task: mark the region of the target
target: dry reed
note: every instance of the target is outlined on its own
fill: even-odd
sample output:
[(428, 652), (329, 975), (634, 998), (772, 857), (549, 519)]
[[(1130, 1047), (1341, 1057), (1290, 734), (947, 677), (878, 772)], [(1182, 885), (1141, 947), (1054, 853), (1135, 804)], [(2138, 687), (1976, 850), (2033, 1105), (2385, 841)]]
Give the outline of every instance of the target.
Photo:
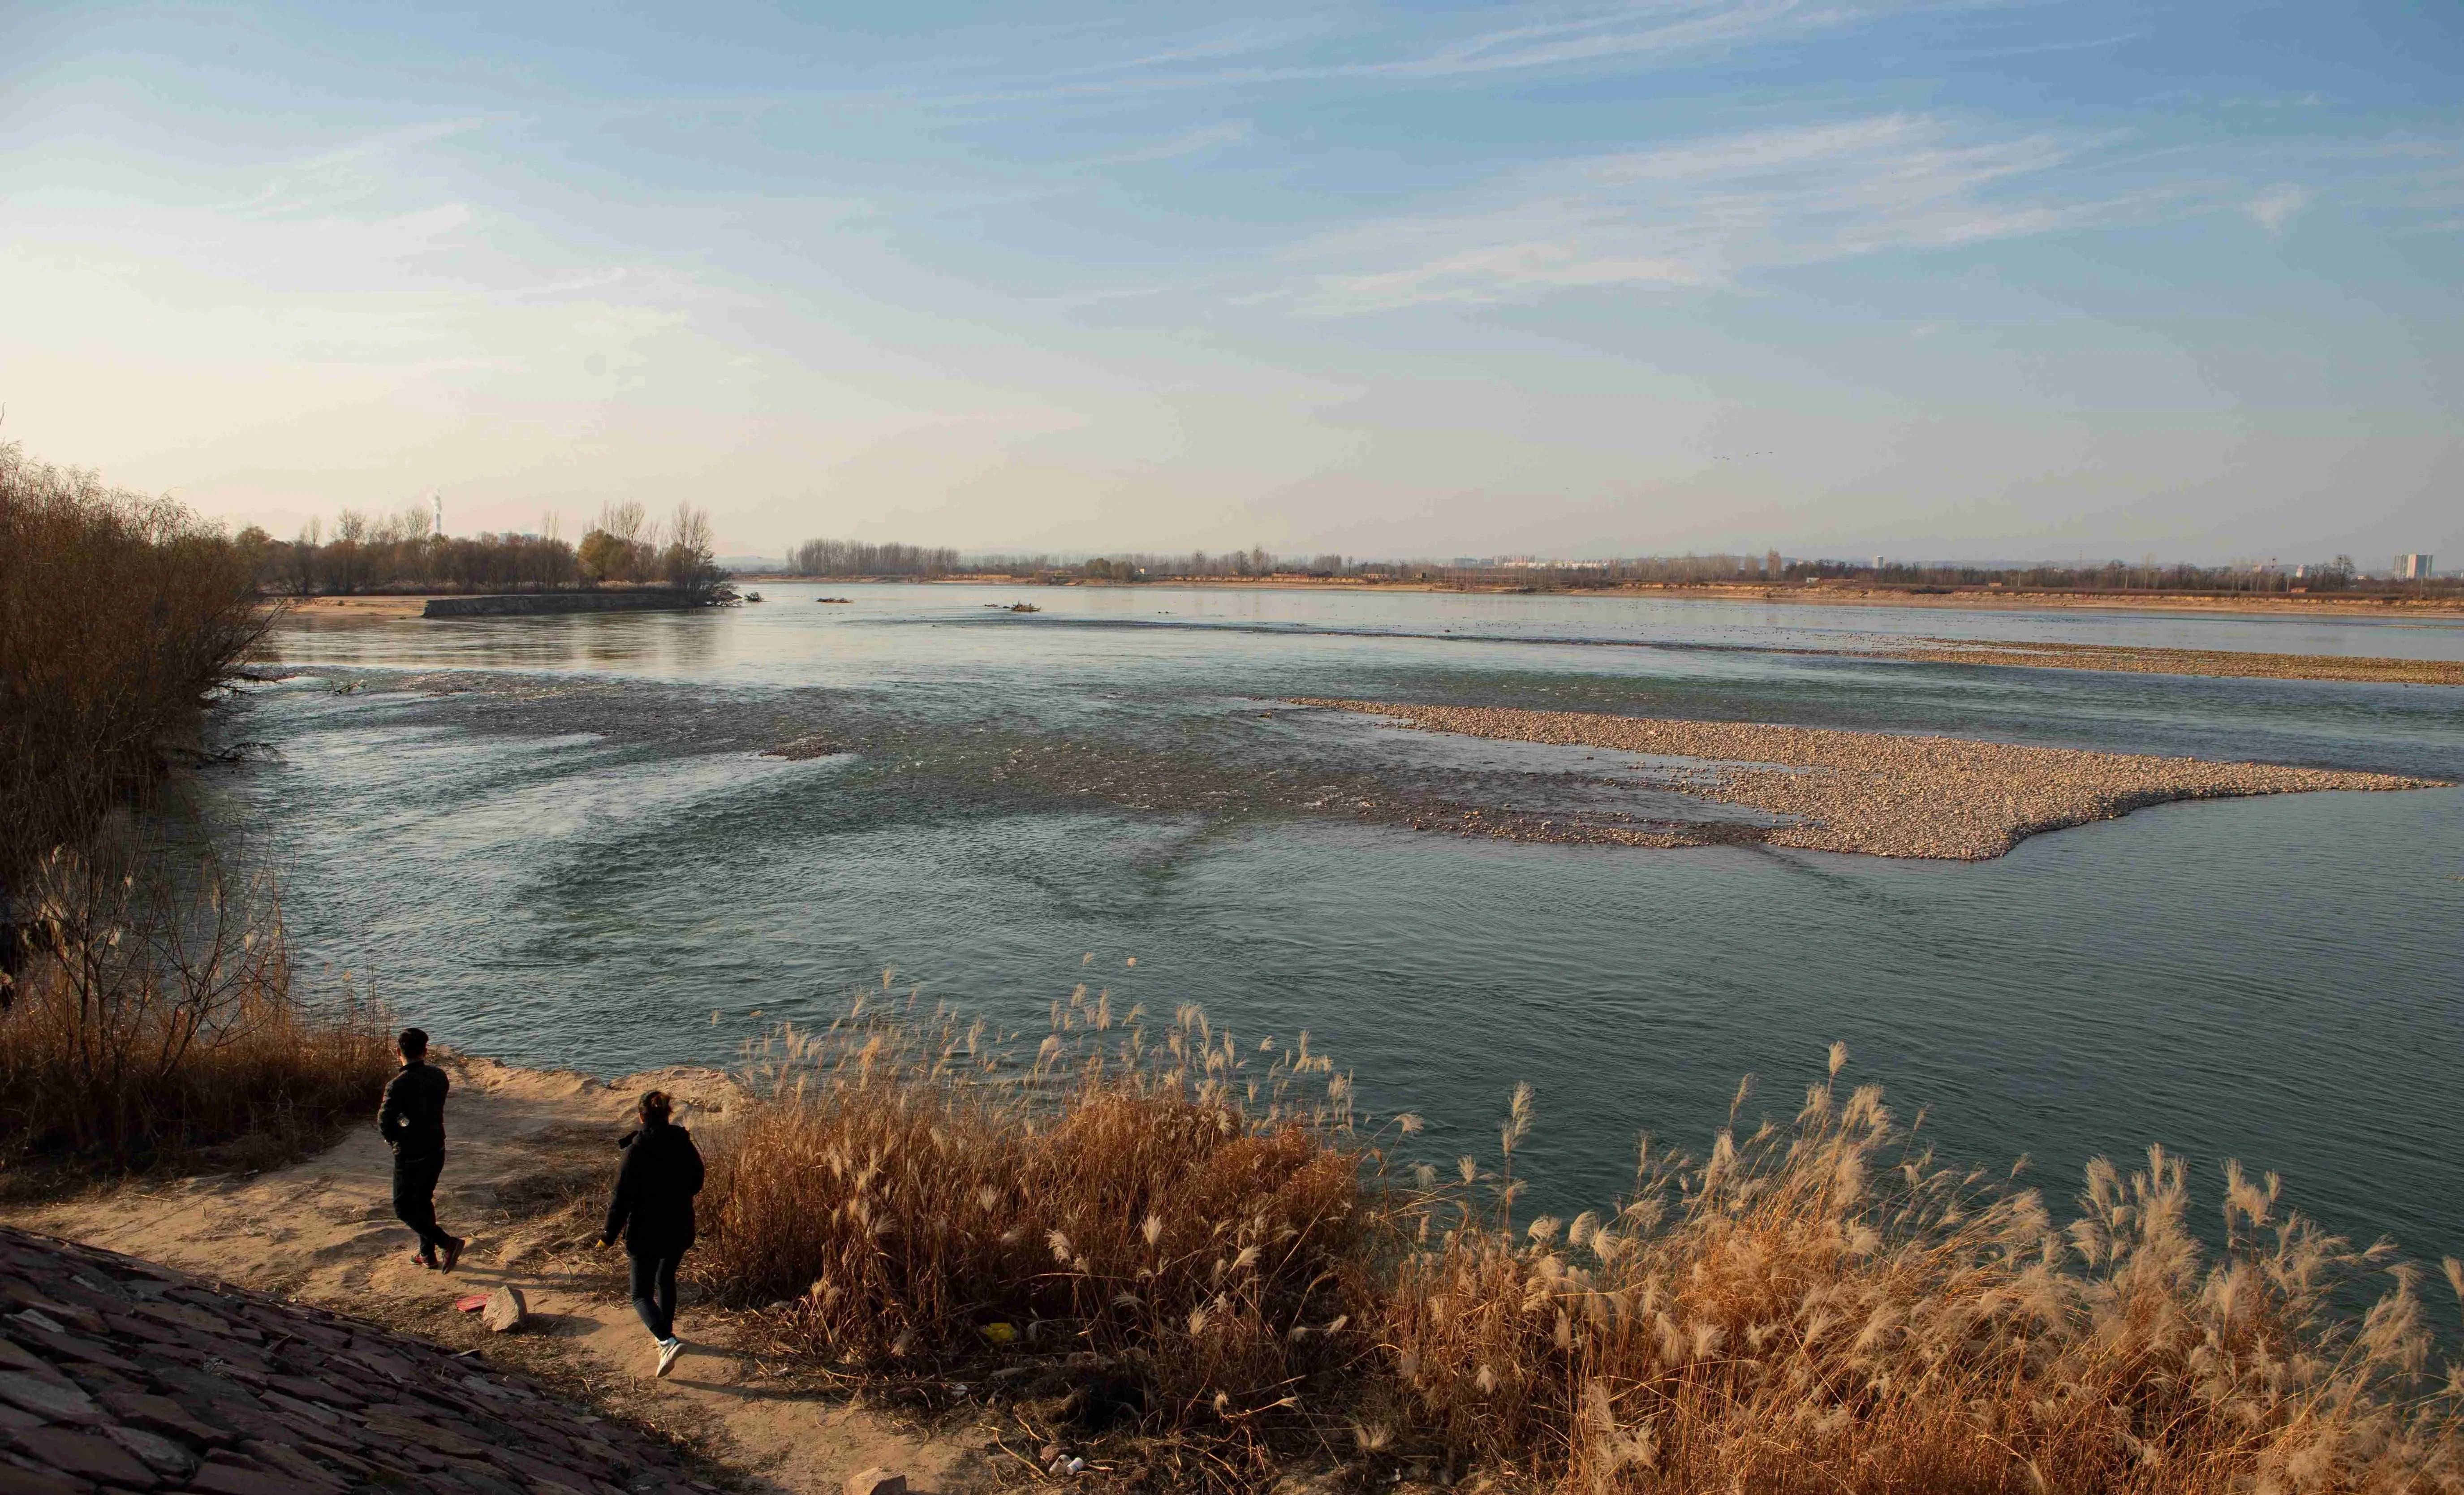
[[(1446, 1449), (1571, 1489), (1655, 1491), (2332, 1491), (2455, 1489), (2464, 1479), (2457, 1371), (2433, 1378), (2416, 1273), (2383, 1245), (2358, 1250), (2284, 1207), (2273, 1176), (2260, 1184), (2228, 1164), (2221, 1247), (2205, 1248), (2191, 1229), (2186, 1167), (2158, 1149), (2128, 1176), (2101, 1158), (2091, 1164), (2078, 1220), (2057, 1229), (2035, 1193), (1941, 1165), (1895, 1125), (1877, 1088), (1835, 1092), (1844, 1050), (1834, 1045), (1830, 1079), (1812, 1088), (1793, 1124), (1721, 1133), (1705, 1161), (1640, 1159), (1635, 1198), (1611, 1214), (1515, 1221), (1511, 1153), (1530, 1120), (1529, 1091), (1519, 1091), (1502, 1134), (1505, 1162), (1491, 1178), (1464, 1158), (1453, 1198), (1414, 1204), (1419, 1243), (1392, 1285), (1380, 1327), (1416, 1419)], [(2375, 1280), (2377, 1300), (2357, 1317), (2338, 1305)]]
[(332, 1010), (311, 1013), (296, 1002), (278, 903), (266, 878), (229, 878), (216, 861), (148, 846), (118, 854), (55, 852), (38, 871), (27, 927), (33, 948), (12, 1004), (0, 1012), (0, 1164), (34, 1163), (37, 1181), (57, 1182), (97, 1167), (120, 1171), (170, 1161), (262, 1164), (321, 1147), (343, 1117), (369, 1111), (392, 1066), (383, 1013), (370, 1003), (345, 1000)]
[(1523, 1487), (1604, 1491), (2419, 1491), (2464, 1489), (2464, 1379), (2432, 1360), (2417, 1272), (2383, 1244), (2358, 1250), (2284, 1207), (2277, 1183), (2228, 1165), (2221, 1245), (2197, 1239), (2184, 1163), (2157, 1150), (2136, 1173), (2092, 1163), (2078, 1220), (2058, 1227), (2033, 1190), (1939, 1165), (1869, 1088), (1838, 1095), (1841, 1048), (1791, 1124), (1723, 1130), (1703, 1161), (1641, 1153), (1635, 1197), (1612, 1212), (1523, 1219), (1514, 1157), (1534, 1119), (1532, 1092), (1517, 1089), (1493, 1164), (1388, 1171), (1387, 1138), (1364, 1138), (1345, 1077), (1302, 1046), (1251, 1076), (1234, 1041), (1184, 1009), (1155, 1047), (1082, 989), (1061, 1005), (1034, 1060), (1013, 1065), (982, 1027), (876, 997), (821, 1033), (779, 1030), (758, 1068), (767, 1099), (716, 1135), (701, 1273), (726, 1299), (757, 1308), (774, 1344), (850, 1375), (979, 1373), (1077, 1351), (1082, 1404), (1126, 1398), (1149, 1432), (1250, 1433), (1274, 1413), (1377, 1468), (1442, 1464)]
[(778, 1029), (754, 1071), (766, 1102), (724, 1131), (713, 1154), (698, 1269), (732, 1302), (770, 1308), (764, 1319), (775, 1340), (826, 1364), (874, 1373), (954, 1368), (1009, 1353), (1074, 1356), (1082, 1421), (1253, 1431), (1286, 1418), (1365, 1356), (1359, 1315), (1373, 1254), (1364, 1198), (1375, 1156), (1352, 1117), (1349, 1079), (1302, 1043), (1264, 1057), (1185, 1008), (1152, 1045), (1136, 1009), (1115, 1018), (1108, 997), (1079, 989), (1053, 1008), (1051, 1030), (1029, 1058), (1017, 1059), (991, 1030), (886, 996), (859, 1001), (826, 1030)]

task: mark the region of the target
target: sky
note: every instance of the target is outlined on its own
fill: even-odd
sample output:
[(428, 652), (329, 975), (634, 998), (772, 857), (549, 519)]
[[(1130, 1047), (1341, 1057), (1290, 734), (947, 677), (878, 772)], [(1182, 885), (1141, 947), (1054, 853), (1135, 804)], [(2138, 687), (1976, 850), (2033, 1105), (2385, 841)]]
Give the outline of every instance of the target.
[(1948, 559), (2306, 561), (2464, 550), (2464, 5), (2009, 0), (1637, 0), (1610, 4), (979, 6), (144, 5), (0, 3), (0, 441), (286, 536), (310, 518), (441, 500), (449, 532), (583, 526), (608, 500), (707, 507), (727, 554), (776, 554), (810, 536), (1067, 552), (1243, 548), (1379, 557), (1750, 552)]

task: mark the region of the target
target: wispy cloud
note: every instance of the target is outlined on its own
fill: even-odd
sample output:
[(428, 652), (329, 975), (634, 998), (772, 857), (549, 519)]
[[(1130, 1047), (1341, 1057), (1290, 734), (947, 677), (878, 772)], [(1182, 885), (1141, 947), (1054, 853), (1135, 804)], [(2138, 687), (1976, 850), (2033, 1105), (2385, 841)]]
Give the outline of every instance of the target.
[(1799, 37), (1855, 23), (1894, 6), (1806, 3), (1802, 0), (1643, 0), (1568, 14), (1560, 12), (1451, 41), (1419, 55), (1353, 67), (1348, 72), (1432, 77), (1647, 59), (1671, 54)]
[(2294, 218), (2309, 205), (2312, 194), (2306, 187), (2291, 183), (2280, 183), (2269, 187), (2244, 205), (2243, 211), (2272, 238), (2280, 238)]
[(1197, 155), (1241, 143), (1250, 138), (1254, 128), (1248, 121), (1227, 121), (1192, 129), (1160, 141), (1095, 158), (1089, 165), (1138, 165)]
[(262, 212), (285, 212), (330, 208), (362, 202), (381, 194), (404, 161), (427, 147), (480, 128), (484, 121), (475, 118), (451, 118), (417, 121), (365, 134), (334, 147), (278, 165), (264, 180), (251, 206)]
[(1607, 5), (1511, 4), (1475, 11), (1485, 24), (1447, 36), (1441, 21), (1420, 11), (1367, 11), (1352, 22), (1213, 35), (1032, 81), (1021, 80), (941, 99), (915, 93), (909, 102), (979, 104), (1002, 100), (1309, 84), (1385, 83), (1405, 86), (1541, 71), (1642, 67), (1706, 53), (1805, 39), (1901, 12), (1960, 2), (1956, 0), (1615, 0)]
[(1546, 165), (1516, 174), (1442, 211), (1374, 221), (1304, 244), (1287, 257), (1302, 273), (1299, 296), (1324, 312), (1367, 312), (1416, 304), (1522, 301), (1567, 290), (1617, 286), (1673, 288), (1727, 285), (1756, 270), (1903, 249), (1944, 248), (2145, 217), (2185, 197), (2188, 188), (2161, 187), (2097, 193), (2064, 189), (2062, 174), (2109, 142), (2101, 138), (2041, 133), (1992, 136), (1928, 116), (1887, 115), (1837, 122), (1754, 131)]

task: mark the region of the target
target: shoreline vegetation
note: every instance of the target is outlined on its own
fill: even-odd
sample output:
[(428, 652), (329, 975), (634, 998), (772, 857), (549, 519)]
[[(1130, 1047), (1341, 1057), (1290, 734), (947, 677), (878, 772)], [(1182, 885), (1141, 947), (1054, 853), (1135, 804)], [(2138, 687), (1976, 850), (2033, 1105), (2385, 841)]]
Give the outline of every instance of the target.
[[(535, 1345), (491, 1344), (551, 1368), (610, 1414), (669, 1427), (787, 1490), (833, 1490), (857, 1464), (931, 1470), (934, 1491), (1045, 1488), (1076, 1457), (1089, 1490), (1547, 1490), (1573, 1495), (1847, 1495), (2440, 1491), (2464, 1478), (2464, 1373), (2451, 1360), (2464, 1265), (2342, 1242), (2292, 1209), (2277, 1179), (2225, 1161), (2217, 1174), (2155, 1150), (2135, 1166), (2092, 1159), (2066, 1208), (2008, 1174), (1944, 1160), (1875, 1087), (1852, 1087), (1844, 1046), (1811, 1055), (1802, 1097), (1742, 1087), (1698, 1156), (1643, 1139), (1625, 1193), (1571, 1216), (1531, 1209), (1524, 1162), (1544, 1097), (1515, 1086), (1491, 1138), (1447, 1158), (1414, 1118), (1357, 1110), (1353, 1077), (1305, 1041), (1230, 1033), (1191, 1006), (1158, 1018), (1080, 987), (1019, 1038), (884, 981), (823, 1025), (768, 1029), (734, 1074), (632, 1076), (701, 1098), (690, 1118), (711, 1164), (682, 1330), (715, 1372), (636, 1383), (619, 1277), (579, 1245), (627, 1087), (471, 1061), (465, 1180), (494, 1206), (473, 1270), (524, 1289), (556, 1328)], [(294, 1171), (224, 1186), (228, 1204), (143, 1185), (13, 1216), (43, 1230), (276, 1285), (478, 1346), (445, 1304), (466, 1288), (411, 1269), (366, 1212), (382, 1205), (382, 1150), (363, 1134)]]
[[(1704, 722), (1580, 713), (1295, 697), (1290, 704), (1384, 717), (1412, 729), (1553, 745), (1583, 745), (1647, 755), (1706, 760), (1705, 768), (1670, 777), (1665, 786), (1708, 800), (1795, 817), (1791, 824), (1721, 827), (1722, 839), (1878, 856), (1977, 860), (1998, 857), (2030, 835), (2123, 816), (2135, 809), (2176, 801), (2332, 790), (2387, 791), (2451, 786), (2443, 781), (2377, 774), (2043, 748), (1959, 738), (1727, 722)], [(1489, 831), (1511, 839), (1686, 845), (1694, 832), (1659, 825), (1635, 829), (1571, 820), (1563, 825), (1516, 824)], [(1458, 830), (1479, 831), (1480, 812), (1467, 810)]]
[(204, 714), (242, 677), (272, 622), (260, 606), (247, 556), (237, 542), (171, 501), (107, 489), (91, 474), (32, 462), (13, 445), (0, 447), (0, 1189), (34, 1188), (152, 1168), (257, 1162), (318, 1147), (386, 1069), (381, 1013), (350, 999), (315, 1011), (296, 1000), (278, 901), (266, 879), (233, 868), (188, 833), (181, 803), (182, 776), (210, 759), (200, 746)]
[[(888, 975), (824, 1026), (773, 1026), (732, 1073), (667, 1070), (614, 1084), (463, 1058), (463, 1210), (489, 1214), (469, 1270), (525, 1290), (551, 1335), (528, 1349), (612, 1414), (687, 1430), (702, 1447), (787, 1490), (836, 1490), (847, 1468), (890, 1462), (951, 1494), (1046, 1486), (1072, 1458), (1088, 1489), (1561, 1490), (1565, 1495), (2094, 1490), (2151, 1495), (2451, 1489), (2464, 1475), (2464, 1372), (2452, 1361), (2464, 1266), (2341, 1241), (2292, 1209), (2277, 1179), (2225, 1161), (2214, 1174), (2157, 1149), (2132, 1165), (2093, 1159), (2065, 1207), (2006, 1172), (1942, 1159), (1835, 1045), (1767, 1107), (1748, 1081), (1695, 1155), (1645, 1138), (1626, 1192), (1569, 1217), (1531, 1209), (1524, 1162), (1545, 1097), (1515, 1087), (1492, 1138), (1448, 1159), (1413, 1117), (1360, 1110), (1352, 1075), (1306, 1041), (1236, 1036), (1191, 1006), (1155, 1018), (1081, 985), (1023, 1037), (894, 990)], [(223, 1185), (227, 1202), (143, 1185), (12, 1214), (34, 1227), (338, 1302), (476, 1346), (445, 1306), (467, 1286), (417, 1272), (364, 1217), (383, 1198), (383, 1149), (362, 1134), (295, 1170)], [(629, 1088), (678, 1088), (711, 1166), (682, 1328), (699, 1358), (673, 1383), (624, 1369), (641, 1352), (607, 1261), (579, 1247)]]
[[(1485, 1155), (1423, 1160), (1418, 1118), (1360, 1112), (1352, 1077), (1300, 1038), (1246, 1043), (1190, 1006), (1153, 1022), (1079, 985), (1031, 1051), (950, 1010), (893, 994), (888, 975), (825, 1028), (775, 1027), (742, 1072), (750, 1095), (710, 1139), (709, 1239), (689, 1268), (742, 1319), (742, 1343), (847, 1385), (931, 1398), (954, 1381), (1003, 1387), (1139, 1484), (1261, 1488), (1301, 1465), (1332, 1463), (1351, 1488), (1459, 1482), (1570, 1491), (2160, 1491), (2431, 1489), (2464, 1476), (2464, 1369), (2437, 1359), (2422, 1273), (2385, 1243), (2356, 1249), (2288, 1208), (2277, 1179), (2223, 1165), (2222, 1230), (2201, 1242), (2187, 1164), (2154, 1148), (2138, 1170), (2094, 1159), (2069, 1220), (2015, 1178), (1942, 1161), (1874, 1087), (1844, 1088), (1838, 1044), (1792, 1113), (1756, 1119), (1748, 1083), (1700, 1157), (1642, 1142), (1628, 1196), (1568, 1219), (1527, 1209), (1517, 1158), (1536, 1124), (1538, 1097), (1518, 1086)], [(2445, 1261), (2447, 1286), (2464, 1298), (2464, 1263)]]
[(564, 540), (555, 515), (544, 517), (537, 532), (492, 532), (451, 538), (438, 529), (438, 512), (419, 504), (388, 516), (343, 509), (329, 536), (321, 520), (313, 520), (286, 541), (253, 524), (226, 541), (263, 596), (277, 598), (488, 594), (552, 595), (592, 592), (602, 588), (664, 587), (709, 599), (723, 590), (729, 576), (715, 564), (714, 532), (707, 511), (682, 501), (666, 520), (651, 518), (639, 502), (605, 503), (578, 544)]

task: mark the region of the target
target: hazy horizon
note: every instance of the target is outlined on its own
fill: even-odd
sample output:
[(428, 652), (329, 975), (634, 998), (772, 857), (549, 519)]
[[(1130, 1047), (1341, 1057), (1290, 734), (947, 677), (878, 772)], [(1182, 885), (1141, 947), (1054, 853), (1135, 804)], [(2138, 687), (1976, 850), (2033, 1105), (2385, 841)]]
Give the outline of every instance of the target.
[(1041, 11), (913, 6), (813, 18), (715, 4), (672, 23), (556, 6), (401, 13), (279, 6), (12, 6), (0, 62), (0, 440), (281, 535), (347, 507), (390, 513), (441, 494), (450, 532), (582, 525), (607, 499), (707, 506), (726, 553), (776, 555), (817, 535), (1022, 552), (1333, 551), (1356, 556), (1752, 554), (2220, 561), (2464, 553), (2464, 10), (2205, 5), (1639, 0), (1625, 4)]

